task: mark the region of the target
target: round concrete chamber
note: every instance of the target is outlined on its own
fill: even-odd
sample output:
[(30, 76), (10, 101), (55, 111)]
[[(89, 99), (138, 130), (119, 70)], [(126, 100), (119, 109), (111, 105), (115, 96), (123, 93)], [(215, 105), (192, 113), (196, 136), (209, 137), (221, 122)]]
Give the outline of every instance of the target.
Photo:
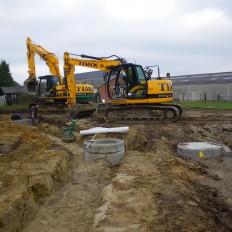
[(230, 149), (224, 145), (218, 144), (213, 144), (206, 142), (189, 142), (187, 143), (181, 143), (177, 145), (177, 152), (180, 156), (188, 158), (206, 158), (217, 157), (221, 155), (228, 154), (226, 153), (230, 152)]
[(99, 159), (104, 159), (111, 163), (112, 167), (120, 164), (120, 161), (123, 157), (125, 153), (125, 143), (123, 140), (117, 139), (95, 139), (97, 140), (89, 141), (84, 141), (84, 160), (88, 162), (93, 162)]

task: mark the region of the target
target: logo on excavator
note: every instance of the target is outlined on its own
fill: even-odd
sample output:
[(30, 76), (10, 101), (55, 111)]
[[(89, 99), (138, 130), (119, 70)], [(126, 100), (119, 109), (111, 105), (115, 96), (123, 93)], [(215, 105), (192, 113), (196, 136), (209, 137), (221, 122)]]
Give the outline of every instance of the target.
[(92, 86), (87, 86), (89, 85), (85, 86), (84, 85), (82, 86), (78, 86), (77, 88), (78, 92), (89, 92), (93, 91), (93, 90)]
[(97, 68), (97, 64), (96, 64), (89, 62), (81, 61), (80, 63), (79, 61), (79, 66), (83, 66), (93, 68)]
[(160, 88), (161, 93), (163, 91), (172, 91), (172, 84), (168, 83), (161, 83), (157, 85), (160, 86), (161, 90)]

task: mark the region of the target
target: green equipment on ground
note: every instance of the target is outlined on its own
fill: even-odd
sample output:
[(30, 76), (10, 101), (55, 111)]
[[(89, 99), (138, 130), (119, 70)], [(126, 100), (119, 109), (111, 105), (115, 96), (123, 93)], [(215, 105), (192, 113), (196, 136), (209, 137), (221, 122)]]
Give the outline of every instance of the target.
[(66, 142), (73, 142), (75, 139), (74, 132), (73, 134), (77, 120), (68, 120), (63, 128), (62, 135), (62, 140)]

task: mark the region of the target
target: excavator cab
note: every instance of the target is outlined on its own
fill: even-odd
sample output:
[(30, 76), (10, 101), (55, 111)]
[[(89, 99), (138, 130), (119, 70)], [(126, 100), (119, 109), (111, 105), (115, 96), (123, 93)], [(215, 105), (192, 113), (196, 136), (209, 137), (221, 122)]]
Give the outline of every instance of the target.
[(47, 98), (51, 97), (55, 97), (56, 95), (57, 86), (60, 86), (60, 78), (59, 76), (47, 75), (45, 76), (38, 77), (39, 80), (38, 85), (38, 96), (41, 97), (47, 97)]
[(143, 69), (142, 66), (130, 63), (126, 63), (126, 64), (119, 65), (112, 68), (109, 74), (107, 82), (107, 89), (108, 97), (111, 99), (125, 98), (130, 99), (142, 99), (147, 97), (147, 82), (145, 74)]

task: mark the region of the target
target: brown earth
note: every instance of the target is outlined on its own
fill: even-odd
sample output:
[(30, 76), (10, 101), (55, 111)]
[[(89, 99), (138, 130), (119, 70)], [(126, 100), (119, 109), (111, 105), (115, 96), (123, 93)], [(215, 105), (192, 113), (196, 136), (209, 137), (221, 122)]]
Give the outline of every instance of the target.
[[(9, 115), (0, 115), (0, 231), (21, 231), (25, 232), (60, 231), (113, 231), (117, 232), (144, 231), (232, 231), (232, 159), (231, 155), (207, 159), (186, 159), (176, 156), (177, 143), (204, 141), (225, 144), (232, 149), (232, 110), (192, 110), (185, 111), (183, 117), (175, 123), (165, 123), (99, 122), (94, 117), (78, 120), (75, 130), (76, 140), (72, 143), (63, 142), (60, 135), (65, 119), (57, 116), (49, 117), (48, 123), (40, 122), (37, 128), (11, 121)], [(124, 139), (127, 145), (126, 154), (119, 166), (112, 168), (105, 160), (99, 160), (94, 163), (88, 163), (83, 160), (83, 141), (93, 136), (80, 136), (79, 131), (97, 126), (111, 127), (124, 126), (129, 126), (129, 132), (125, 134), (107, 134), (97, 135), (97, 138), (115, 138)]]

